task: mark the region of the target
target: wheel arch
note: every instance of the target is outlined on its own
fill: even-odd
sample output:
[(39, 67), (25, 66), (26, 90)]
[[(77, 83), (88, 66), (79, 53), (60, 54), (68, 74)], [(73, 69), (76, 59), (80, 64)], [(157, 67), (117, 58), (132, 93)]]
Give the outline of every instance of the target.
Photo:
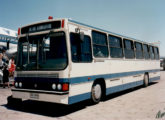
[(143, 76), (148, 75), (148, 80), (150, 77), (149, 76), (149, 72), (145, 72), (144, 74), (145, 75)]

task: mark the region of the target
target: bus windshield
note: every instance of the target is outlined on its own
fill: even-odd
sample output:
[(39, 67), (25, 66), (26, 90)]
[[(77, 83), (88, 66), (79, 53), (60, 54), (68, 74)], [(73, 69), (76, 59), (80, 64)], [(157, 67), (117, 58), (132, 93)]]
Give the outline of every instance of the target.
[(44, 35), (31, 36), (23, 37), (19, 39), (18, 48), (18, 53), (17, 70), (22, 70), (26, 71), (35, 70), (62, 70), (66, 68), (68, 62), (67, 55), (66, 43), (65, 34), (64, 32), (55, 32), (57, 33), (53, 33)]

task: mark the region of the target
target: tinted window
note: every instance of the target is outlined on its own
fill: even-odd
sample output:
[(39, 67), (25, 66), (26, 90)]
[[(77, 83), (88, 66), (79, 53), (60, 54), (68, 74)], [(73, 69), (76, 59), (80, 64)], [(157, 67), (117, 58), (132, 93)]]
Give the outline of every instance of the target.
[(144, 44), (143, 45), (144, 57), (146, 59), (150, 59), (149, 49), (148, 45)]
[(113, 58), (122, 58), (123, 56), (122, 43), (122, 39), (121, 38), (110, 35), (109, 36), (109, 40), (110, 52), (110, 56)]
[(125, 39), (124, 40), (124, 48), (125, 58), (132, 59), (135, 57), (134, 52), (134, 48), (133, 41)]
[(155, 59), (157, 59), (158, 61), (159, 57), (159, 51), (157, 47), (154, 47)]
[(155, 48), (151, 46), (149, 47), (150, 49), (150, 58), (153, 59), (155, 58), (154, 49)]
[(135, 42), (136, 54), (136, 58), (139, 59), (143, 59), (143, 53), (142, 44), (137, 42)]
[(80, 37), (79, 34), (73, 33), (71, 33), (70, 36), (71, 43), (72, 61), (75, 62), (91, 62), (92, 60), (91, 44), (91, 42), (90, 37), (85, 35), (84, 38), (84, 40), (82, 41), (80, 41)]
[(108, 57), (108, 53), (109, 55), (108, 51), (107, 38), (106, 34), (100, 33), (101, 32), (92, 31), (93, 46), (93, 52), (95, 57), (100, 57), (105, 58), (103, 57)]

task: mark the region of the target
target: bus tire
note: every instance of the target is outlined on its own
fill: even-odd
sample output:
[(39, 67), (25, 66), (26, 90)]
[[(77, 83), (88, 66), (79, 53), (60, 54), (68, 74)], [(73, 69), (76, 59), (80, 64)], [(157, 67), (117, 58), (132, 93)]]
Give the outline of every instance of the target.
[(144, 74), (144, 87), (147, 87), (149, 83), (149, 75), (148, 74)]
[(95, 104), (99, 103), (102, 97), (103, 93), (101, 84), (97, 82), (96, 82), (92, 85), (91, 94), (91, 100), (93, 104)]

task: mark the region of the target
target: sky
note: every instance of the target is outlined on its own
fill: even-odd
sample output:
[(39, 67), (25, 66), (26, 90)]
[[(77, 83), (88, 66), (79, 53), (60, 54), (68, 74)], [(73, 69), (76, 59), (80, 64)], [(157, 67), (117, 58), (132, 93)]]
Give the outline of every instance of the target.
[(15, 30), (24, 25), (48, 19), (48, 16), (53, 16), (53, 18), (70, 18), (77, 21), (103, 29), (119, 34), (140, 40), (147, 42), (154, 43), (160, 42), (159, 47), (160, 45), (160, 55), (165, 57), (165, 0), (0, 0), (0, 27), (3, 27)]

